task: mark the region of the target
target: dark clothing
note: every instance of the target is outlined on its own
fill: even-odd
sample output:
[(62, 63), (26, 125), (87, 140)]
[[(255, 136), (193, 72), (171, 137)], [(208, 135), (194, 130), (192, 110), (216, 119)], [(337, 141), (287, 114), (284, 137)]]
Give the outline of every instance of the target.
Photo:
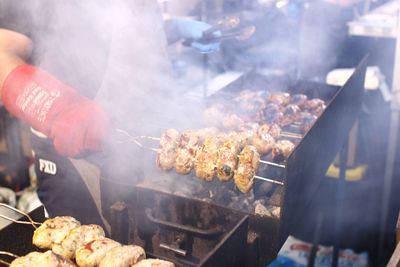
[(49, 141), (49, 139), (40, 138), (32, 133), (31, 138), (32, 147), (35, 153), (35, 168), (38, 173), (40, 186), (38, 192), (39, 198), (49, 212), (51, 216), (72, 216), (76, 217), (79, 213), (79, 219), (82, 224), (94, 224), (104, 225), (98, 212), (95, 204), (83, 180), (69, 159), (59, 156)]

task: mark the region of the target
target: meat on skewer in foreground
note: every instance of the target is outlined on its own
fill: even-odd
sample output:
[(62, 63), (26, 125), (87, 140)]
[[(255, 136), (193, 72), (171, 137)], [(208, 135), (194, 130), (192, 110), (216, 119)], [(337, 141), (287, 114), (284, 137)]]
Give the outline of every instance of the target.
[(20, 257), (14, 260), (10, 265), (12, 267), (68, 267), (72, 267), (76, 266), (76, 265), (59, 255), (51, 251), (47, 251), (43, 253), (39, 252), (32, 252), (26, 255), (27, 256)]
[(69, 233), (73, 229), (80, 226), (80, 222), (74, 218), (69, 216), (60, 216), (50, 219), (46, 220), (41, 226), (34, 231), (33, 240), (34, 245), (40, 248), (46, 249), (50, 249), (56, 244), (60, 244)]

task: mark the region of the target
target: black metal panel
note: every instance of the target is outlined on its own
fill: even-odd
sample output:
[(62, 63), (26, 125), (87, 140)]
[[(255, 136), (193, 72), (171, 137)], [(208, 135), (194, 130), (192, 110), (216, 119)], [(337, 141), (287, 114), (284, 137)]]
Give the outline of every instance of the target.
[[(20, 256), (25, 255), (33, 251), (38, 251), (38, 248), (32, 245), (32, 240), (34, 229), (33, 225), (26, 225), (12, 223), (7, 226), (1, 229), (0, 230), (0, 251), (5, 251), (13, 253)], [(29, 213), (33, 220), (37, 222), (43, 222), (45, 218), (44, 215), (44, 210), (43, 206), (41, 206)], [(21, 215), (21, 220), (28, 221), (25, 217)]]
[(283, 202), (283, 208), (281, 216), (281, 230), (280, 235), (282, 244), (288, 235), (296, 228), (296, 224), (314, 196), (327, 169), (346, 140), (351, 128), (358, 117), (360, 112), (363, 99), (364, 89), (364, 80), (366, 68), (366, 58), (364, 58), (344, 86), (339, 89), (328, 104), (325, 110), (312, 127), (297, 146), (287, 161)]

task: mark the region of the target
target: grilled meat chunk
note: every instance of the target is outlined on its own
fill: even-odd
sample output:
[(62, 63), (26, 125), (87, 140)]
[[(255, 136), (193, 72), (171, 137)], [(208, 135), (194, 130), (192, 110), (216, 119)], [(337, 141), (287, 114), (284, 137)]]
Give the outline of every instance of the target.
[(182, 133), (179, 146), (177, 153), (177, 157), (175, 161), (175, 169), (177, 173), (184, 174), (188, 174), (193, 168), (196, 154), (199, 147), (200, 138), (198, 134), (195, 132), (189, 130)]
[(221, 136), (215, 136), (213, 137), (206, 137), (205, 141), (203, 145), (199, 150), (196, 156), (195, 170), (196, 176), (207, 181), (212, 181), (215, 175), (218, 156), (218, 152), (219, 148), (222, 143), (223, 139)]
[(175, 163), (175, 160), (177, 156), (177, 151), (179, 143), (180, 137), (180, 135), (178, 131), (174, 129), (168, 129), (163, 132), (163, 133), (160, 140), (160, 144), (159, 149), (157, 153), (157, 166), (162, 169), (165, 170), (169, 170), (173, 168)]
[(105, 233), (101, 226), (93, 224), (90, 225), (83, 225), (71, 230), (60, 244), (55, 244), (52, 249), (52, 251), (68, 259), (72, 259), (75, 258), (75, 251), (80, 247), (93, 240), (99, 239), (105, 237)]
[(131, 245), (127, 245), (125, 246), (121, 246), (115, 247), (107, 252), (103, 259), (102, 259), (98, 267), (107, 267), (111, 266), (116, 267), (129, 267), (137, 263), (142, 260), (146, 257), (144, 249), (139, 246)]
[(266, 134), (258, 135), (252, 140), (252, 144), (257, 150), (257, 151), (260, 155), (264, 155), (270, 152), (275, 143), (275, 139), (268, 133), (264, 133)]
[(108, 251), (112, 250), (113, 248), (121, 246), (121, 244), (113, 240), (106, 238), (101, 238), (103, 239), (93, 240), (81, 247), (76, 250), (76, 260), (77, 264), (81, 267), (93, 267), (98, 266)]
[(290, 103), (291, 104), (299, 106), (301, 108), (303, 108), (305, 104), (308, 99), (306, 95), (302, 94), (295, 94), (291, 96)]
[(71, 267), (75, 266), (75, 265), (66, 259), (61, 256), (56, 254), (51, 251), (47, 251), (44, 253), (36, 252), (32, 252), (25, 256), (21, 257), (18, 258), (13, 261), (10, 266), (15, 267), (32, 267), (36, 266), (45, 267)]
[(272, 155), (273, 161), (277, 162), (281, 162), (287, 159), (290, 154), (294, 148), (295, 146), (293, 143), (287, 140), (279, 140), (275, 145), (272, 150)]
[(63, 240), (69, 233), (73, 229), (80, 226), (80, 222), (74, 218), (69, 216), (61, 216), (46, 220), (40, 227), (35, 230), (33, 237), (33, 244), (40, 248), (47, 249), (51, 249), (54, 244), (60, 244)]
[(241, 192), (246, 193), (252, 188), (254, 177), (258, 168), (259, 164), (260, 156), (255, 147), (249, 145), (244, 147), (239, 156), (239, 160), (238, 167), (234, 175), (234, 182), (237, 187)]
[(131, 266), (134, 267), (175, 267), (175, 266), (172, 262), (156, 259), (144, 259), (146, 260), (142, 260), (137, 263)]
[(238, 156), (240, 149), (240, 143), (237, 141), (232, 139), (230, 140), (225, 141), (218, 151), (217, 170), (217, 174), (218, 178), (222, 181), (227, 181), (231, 179), (237, 166)]
[(273, 103), (278, 105), (281, 106), (287, 105), (290, 101), (290, 94), (288, 93), (281, 92), (277, 93), (274, 93), (269, 96), (268, 101), (269, 103)]

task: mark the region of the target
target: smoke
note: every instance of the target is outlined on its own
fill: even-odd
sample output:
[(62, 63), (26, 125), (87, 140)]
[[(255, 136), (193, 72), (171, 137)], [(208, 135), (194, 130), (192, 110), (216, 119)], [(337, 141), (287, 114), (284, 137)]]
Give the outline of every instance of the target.
[(298, 76), (303, 79), (324, 81), (327, 73), (337, 66), (338, 61), (344, 46), (348, 31), (346, 23), (352, 18), (352, 8), (346, 8), (324, 1), (313, 1), (306, 6), (301, 21), (299, 36), (298, 63)]

